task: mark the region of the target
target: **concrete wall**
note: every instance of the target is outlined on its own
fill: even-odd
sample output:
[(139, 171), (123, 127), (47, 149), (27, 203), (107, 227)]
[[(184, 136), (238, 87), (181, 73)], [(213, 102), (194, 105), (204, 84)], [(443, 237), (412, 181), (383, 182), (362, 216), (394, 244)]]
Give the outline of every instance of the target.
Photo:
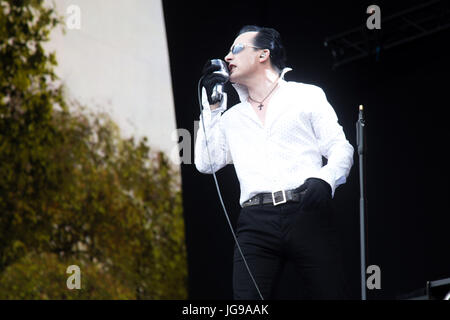
[[(108, 111), (121, 128), (124, 136), (134, 135), (138, 137), (147, 136), (150, 145), (169, 154), (176, 144), (171, 141), (171, 135), (176, 126), (175, 120), (169, 63), (162, 5), (160, 0), (59, 0), (54, 2), (59, 13), (65, 16), (66, 34), (62, 33), (60, 27), (52, 33), (48, 49), (55, 50), (59, 64), (56, 71), (67, 87), (70, 99), (76, 99), (90, 108)], [(74, 28), (79, 16), (80, 28)], [(46, 3), (53, 4), (52, 0)]]

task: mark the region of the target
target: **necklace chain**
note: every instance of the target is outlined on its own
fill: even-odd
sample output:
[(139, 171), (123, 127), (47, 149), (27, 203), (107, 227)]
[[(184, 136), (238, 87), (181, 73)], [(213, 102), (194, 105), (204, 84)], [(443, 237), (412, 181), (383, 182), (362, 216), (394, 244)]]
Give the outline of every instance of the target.
[(263, 104), (264, 102), (268, 97), (275, 89), (278, 85), (278, 80), (277, 83), (275, 85), (262, 101), (260, 102), (252, 98), (251, 97), (249, 94), (248, 98), (251, 100), (257, 103), (259, 103), (259, 110), (262, 110)]

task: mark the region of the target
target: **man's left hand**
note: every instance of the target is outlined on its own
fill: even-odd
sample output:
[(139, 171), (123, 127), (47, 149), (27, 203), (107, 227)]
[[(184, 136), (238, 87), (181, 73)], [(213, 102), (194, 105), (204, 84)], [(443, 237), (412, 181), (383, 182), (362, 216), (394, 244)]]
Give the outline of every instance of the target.
[(307, 190), (304, 194), (302, 199), (301, 208), (305, 210), (311, 210), (323, 208), (332, 197), (331, 192), (331, 186), (325, 181), (319, 178), (308, 178), (303, 185), (298, 188), (298, 191), (302, 191)]

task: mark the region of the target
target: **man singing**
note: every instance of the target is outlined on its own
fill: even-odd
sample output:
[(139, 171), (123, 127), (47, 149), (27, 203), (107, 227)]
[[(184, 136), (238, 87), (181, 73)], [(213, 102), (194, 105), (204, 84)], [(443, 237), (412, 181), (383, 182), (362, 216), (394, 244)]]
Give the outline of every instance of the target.
[[(284, 80), (284, 74), (291, 69), (285, 67), (285, 51), (279, 34), (275, 29), (255, 26), (245, 26), (239, 32), (225, 60), (228, 64), (231, 82), (239, 95), (240, 103), (227, 110), (227, 96), (225, 92), (221, 101), (214, 103), (212, 96), (214, 86), (224, 78), (214, 73), (217, 69), (213, 66), (204, 69), (203, 88), (203, 119), (206, 131), (206, 138), (200, 123), (195, 146), (195, 166), (202, 173), (212, 173), (205, 142), (207, 138), (214, 173), (227, 164), (233, 163), (240, 183), (240, 201), (241, 209), (237, 224), (236, 234), (246, 260), (264, 300), (273, 297), (273, 287), (286, 260), (292, 261), (304, 286), (303, 290), (310, 299), (339, 299), (346, 298), (340, 251), (337, 241), (330, 202), (337, 187), (345, 182), (353, 162), (353, 148), (347, 140), (334, 110), (328, 102), (322, 89), (316, 86)], [(259, 299), (260, 295), (250, 276), (238, 251), (235, 246), (233, 273), (233, 291), (235, 299)], [(322, 161), (322, 156), (328, 160), (325, 166)]]

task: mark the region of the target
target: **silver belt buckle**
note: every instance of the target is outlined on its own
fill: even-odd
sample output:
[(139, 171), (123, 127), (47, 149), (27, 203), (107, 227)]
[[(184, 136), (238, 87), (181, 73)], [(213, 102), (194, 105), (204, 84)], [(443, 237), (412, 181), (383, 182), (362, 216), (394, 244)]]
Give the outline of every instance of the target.
[[(285, 190), (280, 190), (278, 191), (273, 191), (272, 194), (273, 205), (275, 206), (280, 204), (285, 203), (287, 202), (286, 197), (286, 195)], [(276, 201), (276, 198), (280, 198), (278, 197), (282, 197), (282, 200), (278, 201)]]

